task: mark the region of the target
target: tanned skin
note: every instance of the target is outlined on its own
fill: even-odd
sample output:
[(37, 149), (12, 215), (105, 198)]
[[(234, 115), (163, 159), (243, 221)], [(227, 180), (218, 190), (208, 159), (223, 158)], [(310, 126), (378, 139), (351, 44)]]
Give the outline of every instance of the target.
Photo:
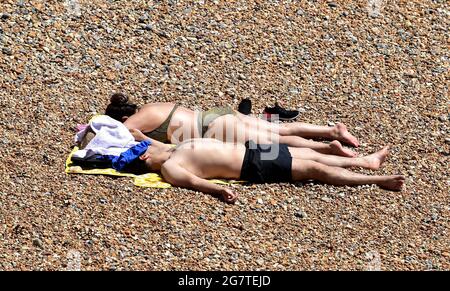
[[(165, 180), (175, 186), (188, 188), (222, 197), (227, 203), (233, 203), (238, 199), (238, 194), (226, 187), (212, 183), (206, 179), (214, 178), (235, 179), (240, 179), (242, 165), (246, 149), (244, 145), (237, 143), (224, 143), (215, 139), (207, 139), (203, 138), (187, 140), (174, 147), (156, 147), (150, 146), (147, 151), (140, 157), (151, 171), (160, 171)], [(377, 175), (365, 175), (352, 172), (343, 168), (357, 167), (375, 170), (379, 168), (385, 160), (388, 154), (388, 146), (368, 156), (356, 157), (343, 157), (323, 154), (307, 148), (288, 148), (293, 158), (292, 165), (292, 177), (294, 181), (314, 180), (333, 185), (351, 185), (374, 184), (389, 190), (400, 191), (405, 181), (404, 177), (400, 175), (381, 176)]]
[[(244, 115), (236, 111), (234, 113), (218, 117), (209, 126), (203, 137), (214, 138), (224, 142), (240, 143), (244, 144), (248, 139), (260, 144), (281, 143), (294, 147), (313, 149), (321, 153), (350, 157), (355, 157), (357, 153), (343, 146), (342, 143), (355, 147), (359, 147), (359, 140), (349, 132), (344, 124), (339, 123), (332, 127), (316, 125), (298, 122), (276, 124), (256, 117)], [(155, 129), (164, 122), (175, 105), (174, 103), (151, 103), (145, 105), (137, 112), (131, 116), (122, 117), (125, 126), (131, 130), (136, 129), (142, 132), (149, 132)], [(200, 137), (197, 126), (197, 113), (189, 109), (180, 106), (174, 112), (168, 128), (167, 137), (174, 145), (186, 140)], [(333, 143), (327, 143), (311, 140), (312, 138), (327, 139)]]

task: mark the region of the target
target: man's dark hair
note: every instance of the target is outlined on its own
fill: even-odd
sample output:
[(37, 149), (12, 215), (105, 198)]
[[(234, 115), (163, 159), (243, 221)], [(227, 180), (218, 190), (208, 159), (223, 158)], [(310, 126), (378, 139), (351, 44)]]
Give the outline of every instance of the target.
[(145, 161), (142, 160), (138, 158), (125, 167), (123, 171), (129, 173), (136, 174), (134, 175), (139, 175), (149, 173), (149, 170), (147, 166), (146, 165)]

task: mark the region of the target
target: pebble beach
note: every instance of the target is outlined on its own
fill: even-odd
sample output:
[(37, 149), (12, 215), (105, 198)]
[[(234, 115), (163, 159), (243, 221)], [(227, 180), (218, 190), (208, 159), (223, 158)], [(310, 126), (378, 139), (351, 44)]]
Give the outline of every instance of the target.
[[(0, 5), (0, 207), (0, 270), (274, 270), (450, 270), (450, 232), (449, 157), (450, 153), (449, 74), (449, 5), (444, 0), (342, 1), (239, 1), (66, 0), (1, 0)], [(400, 192), (390, 192), (374, 186), (340, 187), (308, 182), (291, 184), (231, 185), (240, 196), (235, 205), (228, 205), (209, 195), (180, 188), (158, 189), (133, 186), (132, 179), (89, 175), (67, 175), (64, 171), (65, 160), (73, 147), (76, 124), (86, 124), (93, 115), (103, 113), (113, 92), (123, 92), (139, 105), (151, 102), (174, 102), (194, 110), (229, 105), (236, 109), (243, 97), (252, 99), (254, 115), (275, 103), (301, 111), (297, 121), (330, 126), (342, 121), (361, 143), (357, 153), (368, 154), (390, 144), (390, 154), (378, 174), (402, 174), (406, 176), (406, 187)]]

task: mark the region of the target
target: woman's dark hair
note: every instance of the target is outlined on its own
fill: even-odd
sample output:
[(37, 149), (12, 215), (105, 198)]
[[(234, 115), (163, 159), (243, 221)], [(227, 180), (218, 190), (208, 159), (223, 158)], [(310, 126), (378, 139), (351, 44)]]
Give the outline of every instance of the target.
[(137, 105), (127, 102), (129, 101), (127, 96), (126, 96), (122, 93), (116, 93), (112, 95), (110, 99), (110, 103), (107, 107), (105, 111), (105, 114), (121, 122), (124, 121), (121, 119), (125, 116), (129, 116), (128, 117), (136, 113), (137, 109)]

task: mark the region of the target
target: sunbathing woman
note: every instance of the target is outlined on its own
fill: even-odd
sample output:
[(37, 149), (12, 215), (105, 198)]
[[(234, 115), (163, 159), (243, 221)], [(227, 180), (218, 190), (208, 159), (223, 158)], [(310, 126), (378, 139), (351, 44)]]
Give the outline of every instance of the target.
[[(321, 153), (352, 157), (357, 156), (354, 152), (343, 147), (340, 142), (357, 147), (359, 144), (356, 138), (349, 133), (345, 125), (339, 123), (333, 127), (319, 126), (299, 122), (278, 124), (242, 114), (229, 107), (216, 107), (204, 112), (198, 112), (185, 108), (173, 103), (152, 103), (144, 105), (139, 110), (135, 104), (130, 103), (124, 94), (118, 93), (111, 96), (111, 102), (104, 113), (115, 119), (123, 122), (126, 127), (130, 129), (137, 140), (143, 140), (148, 137), (159, 142), (178, 144), (184, 140), (204, 137), (217, 139), (222, 141), (244, 143), (251, 139), (260, 144), (281, 143), (286, 144), (292, 147), (309, 148)], [(310, 140), (306, 138), (322, 138), (332, 140), (330, 144)]]

